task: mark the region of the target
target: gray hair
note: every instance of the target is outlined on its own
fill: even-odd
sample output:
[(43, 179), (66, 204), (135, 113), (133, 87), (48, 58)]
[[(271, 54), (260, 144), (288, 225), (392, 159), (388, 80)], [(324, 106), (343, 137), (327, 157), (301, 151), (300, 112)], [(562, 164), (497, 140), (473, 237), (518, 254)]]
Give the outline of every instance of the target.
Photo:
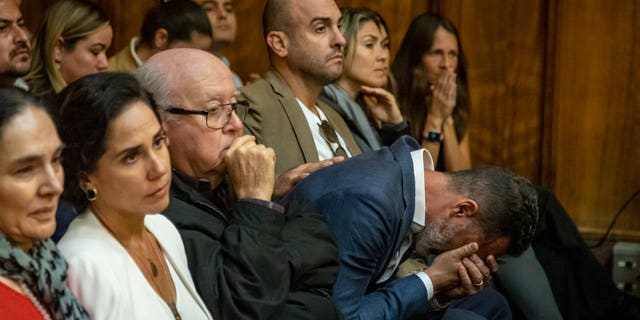
[(463, 195), (477, 202), (479, 208), (476, 214), (478, 225), (487, 237), (509, 236), (509, 248), (506, 253), (515, 256), (520, 255), (530, 244), (533, 239), (538, 221), (537, 194), (532, 184), (524, 178), (504, 169), (497, 167), (483, 167), (474, 169), (450, 173), (446, 173), (448, 186), (450, 190)]
[(168, 76), (163, 68), (160, 68), (160, 65), (155, 63), (145, 63), (135, 71), (135, 76), (144, 90), (146, 91), (153, 106), (160, 114), (163, 119), (167, 120), (166, 117), (167, 113), (163, 112), (167, 107), (173, 103), (173, 91), (169, 85)]

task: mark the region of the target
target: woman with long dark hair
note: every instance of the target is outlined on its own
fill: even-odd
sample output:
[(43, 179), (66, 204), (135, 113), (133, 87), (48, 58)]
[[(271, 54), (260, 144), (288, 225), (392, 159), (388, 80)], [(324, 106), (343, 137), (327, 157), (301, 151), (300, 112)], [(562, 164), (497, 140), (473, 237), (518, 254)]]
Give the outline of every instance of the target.
[(58, 97), (58, 125), (61, 137), (66, 146), (62, 161), (67, 177), (63, 198), (71, 202), (79, 213), (59, 243), (60, 250), (69, 263), (69, 286), (94, 319), (212, 319), (195, 289), (187, 263), (186, 254), (178, 231), (169, 220), (159, 213), (168, 206), (171, 180), (171, 166), (167, 146), (168, 142), (157, 113), (151, 106), (145, 93), (132, 75), (115, 73), (97, 73), (81, 78), (65, 88)]
[(457, 29), (451, 21), (442, 16), (426, 13), (415, 18), (410, 25), (391, 68), (398, 84), (398, 97), (403, 113), (408, 119), (411, 133), (431, 154), (439, 171), (457, 171), (471, 168), (468, 126), (471, 105), (469, 97), (466, 60)]

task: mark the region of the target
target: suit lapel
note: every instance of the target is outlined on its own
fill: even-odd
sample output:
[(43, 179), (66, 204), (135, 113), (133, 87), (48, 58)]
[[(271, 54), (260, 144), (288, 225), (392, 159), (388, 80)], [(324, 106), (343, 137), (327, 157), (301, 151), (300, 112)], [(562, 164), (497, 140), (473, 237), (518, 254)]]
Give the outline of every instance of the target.
[(286, 84), (275, 71), (270, 71), (265, 75), (265, 80), (271, 84), (274, 90), (279, 96), (279, 102), (287, 117), (293, 129), (297, 141), (306, 163), (319, 161), (318, 155), (314, 140), (307, 122), (306, 118), (295, 97)]

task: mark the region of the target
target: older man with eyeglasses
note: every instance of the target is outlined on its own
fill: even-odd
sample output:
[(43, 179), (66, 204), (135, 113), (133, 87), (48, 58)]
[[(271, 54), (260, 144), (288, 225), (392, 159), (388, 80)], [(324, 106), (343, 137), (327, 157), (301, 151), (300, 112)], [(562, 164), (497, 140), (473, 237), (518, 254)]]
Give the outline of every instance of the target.
[(218, 319), (338, 319), (339, 314), (330, 296), (330, 291), (337, 272), (337, 248), (324, 221), (294, 204), (286, 209), (272, 202), (275, 179), (274, 167), (276, 159), (272, 149), (256, 143), (253, 136), (243, 135), (242, 123), (235, 112), (247, 104), (238, 97), (230, 70), (217, 58), (208, 52), (191, 49), (170, 49), (153, 56), (135, 74), (149, 94), (158, 111), (170, 142), (169, 148), (173, 170), (170, 204), (164, 213), (178, 228), (183, 239), (189, 264), (197, 289), (211, 313)]

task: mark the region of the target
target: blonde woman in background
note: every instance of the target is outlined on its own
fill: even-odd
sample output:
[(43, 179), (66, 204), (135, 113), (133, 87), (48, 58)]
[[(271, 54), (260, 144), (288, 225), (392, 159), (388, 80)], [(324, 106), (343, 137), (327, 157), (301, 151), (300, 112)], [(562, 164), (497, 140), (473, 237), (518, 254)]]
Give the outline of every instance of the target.
[(96, 4), (83, 0), (60, 0), (51, 6), (47, 11), (33, 39), (33, 61), (31, 70), (25, 79), (34, 95), (49, 103), (53, 101), (55, 95), (70, 83), (86, 75), (104, 71), (108, 66), (106, 51), (110, 46), (113, 38), (113, 31), (108, 17)]
[(390, 58), (388, 29), (384, 20), (379, 14), (367, 8), (344, 9), (340, 21), (340, 29), (346, 41), (344, 67), (341, 77), (333, 83), (324, 87), (319, 99), (326, 103), (340, 114), (347, 124), (357, 144), (363, 152), (380, 149), (382, 145), (391, 145), (400, 135), (409, 134), (407, 124), (403, 118), (395, 98), (392, 93), (392, 83), (389, 71)]

